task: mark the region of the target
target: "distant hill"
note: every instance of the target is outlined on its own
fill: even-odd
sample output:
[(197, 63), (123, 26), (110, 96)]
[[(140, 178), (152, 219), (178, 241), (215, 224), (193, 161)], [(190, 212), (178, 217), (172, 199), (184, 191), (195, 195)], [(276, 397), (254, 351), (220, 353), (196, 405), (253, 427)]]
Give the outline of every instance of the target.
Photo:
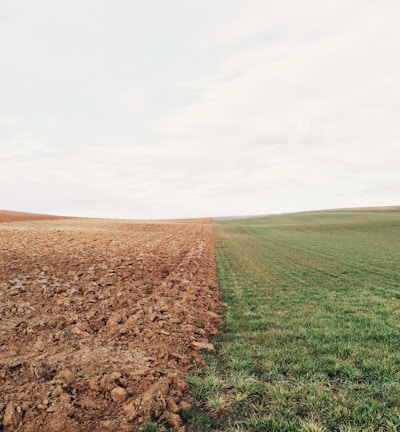
[(379, 206), (375, 207), (363, 207), (345, 208), (322, 210), (320, 211), (336, 211), (340, 212), (347, 211), (400, 211), (400, 206)]
[(286, 214), (304, 213), (327, 212), (341, 212), (364, 211), (400, 211), (400, 206), (377, 206), (375, 207), (365, 207), (343, 208), (327, 209), (319, 210), (301, 211), (297, 212), (283, 213), (266, 214), (250, 215), (232, 216), (228, 216), (214, 217), (213, 220), (216, 221), (235, 220), (246, 219), (261, 218), (271, 216), (276, 216)]
[(60, 219), (66, 217), (60, 216), (48, 215), (23, 212), (19, 212), (6, 210), (0, 210), (0, 222), (4, 222), (27, 221), (31, 220), (54, 219)]

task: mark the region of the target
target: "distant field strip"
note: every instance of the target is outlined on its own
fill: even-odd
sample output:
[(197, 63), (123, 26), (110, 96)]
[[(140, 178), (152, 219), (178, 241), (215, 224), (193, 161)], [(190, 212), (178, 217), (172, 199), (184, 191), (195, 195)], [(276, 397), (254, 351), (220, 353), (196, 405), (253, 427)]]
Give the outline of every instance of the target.
[[(217, 357), (210, 359), (208, 368), (192, 378), (193, 393), (198, 396), (197, 409), (192, 412), (192, 430), (315, 431), (400, 431), (400, 212), (356, 212), (321, 212), (220, 222), (214, 224), (217, 235), (217, 267), (224, 299), (229, 305), (226, 314), (226, 327), (218, 338), (220, 349)], [(220, 385), (198, 392), (199, 382), (206, 383), (212, 379), (219, 380)], [(238, 376), (250, 386), (246, 393), (236, 385)]]

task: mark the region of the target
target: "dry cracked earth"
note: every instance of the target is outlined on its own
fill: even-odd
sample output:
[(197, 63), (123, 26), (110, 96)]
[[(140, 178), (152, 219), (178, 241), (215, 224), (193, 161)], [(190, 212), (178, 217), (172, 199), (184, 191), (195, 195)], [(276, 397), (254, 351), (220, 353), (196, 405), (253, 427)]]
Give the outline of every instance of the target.
[(209, 220), (203, 220), (161, 223), (52, 217), (0, 211), (0, 431), (134, 431), (155, 419), (164, 421), (167, 429), (184, 431), (180, 413), (189, 407), (190, 398), (185, 378), (189, 370), (204, 365), (203, 350), (213, 350), (208, 338), (216, 334), (222, 324), (220, 313), (224, 305), (220, 299), (214, 261), (214, 234)]

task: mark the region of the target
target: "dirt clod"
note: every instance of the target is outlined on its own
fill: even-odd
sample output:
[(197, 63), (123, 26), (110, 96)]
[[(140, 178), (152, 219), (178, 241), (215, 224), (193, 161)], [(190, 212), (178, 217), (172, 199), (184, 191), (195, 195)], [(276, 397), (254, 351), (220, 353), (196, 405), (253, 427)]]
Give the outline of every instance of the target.
[(195, 350), (206, 350), (210, 352), (212, 352), (214, 351), (214, 347), (211, 343), (203, 342), (192, 342), (191, 345)]
[(114, 402), (121, 403), (125, 401), (127, 397), (127, 391), (122, 387), (115, 387), (111, 392), (111, 397)]
[(21, 421), (22, 419), (21, 413), (17, 412), (17, 407), (12, 403), (8, 403), (6, 407), (3, 419), (3, 424), (5, 432), (6, 431), (10, 431), (17, 427)]

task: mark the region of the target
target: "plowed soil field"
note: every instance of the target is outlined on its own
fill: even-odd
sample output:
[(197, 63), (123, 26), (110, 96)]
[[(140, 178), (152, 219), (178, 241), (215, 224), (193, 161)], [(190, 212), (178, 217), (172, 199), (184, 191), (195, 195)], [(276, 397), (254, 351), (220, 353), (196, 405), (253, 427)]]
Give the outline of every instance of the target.
[(200, 220), (190, 223), (138, 223), (126, 221), (41, 217), (17, 214), (13, 221), (11, 212), (0, 212), (0, 431), (134, 431), (154, 419), (165, 420), (166, 428), (184, 430), (179, 413), (188, 407), (188, 389), (185, 378), (189, 370), (204, 364), (201, 351), (214, 349), (208, 340), (222, 324), (219, 314), (223, 306), (218, 291), (214, 259), (214, 236), (209, 220)]

